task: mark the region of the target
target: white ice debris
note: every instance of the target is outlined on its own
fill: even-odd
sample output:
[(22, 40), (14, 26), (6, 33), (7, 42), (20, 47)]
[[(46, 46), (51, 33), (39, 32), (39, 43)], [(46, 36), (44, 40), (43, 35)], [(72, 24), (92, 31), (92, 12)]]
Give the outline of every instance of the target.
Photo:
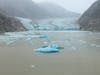
[(77, 48), (73, 46), (71, 47), (73, 50), (77, 50)]
[(96, 47), (100, 48), (100, 45), (96, 44), (91, 44), (92, 47)]
[(35, 38), (38, 38), (43, 37), (43, 38), (47, 36), (43, 35), (39, 34), (41, 35), (35, 35), (35, 33), (33, 32), (28, 31), (30, 32), (19, 32), (7, 33), (3, 34), (5, 35), (0, 35), (0, 43), (6, 43), (8, 45), (12, 44), (17, 41), (22, 41), (20, 40), (26, 41), (32, 44), (32, 40)]
[(29, 66), (33, 69), (35, 68), (35, 65), (33, 65)]
[(49, 42), (45, 42), (47, 41), (43, 42), (45, 45), (49, 44)]
[(96, 46), (96, 44), (91, 44), (92, 47)]
[(82, 40), (78, 40), (82, 43), (86, 43), (86, 41)]
[(96, 45), (96, 47), (100, 48), (100, 45)]

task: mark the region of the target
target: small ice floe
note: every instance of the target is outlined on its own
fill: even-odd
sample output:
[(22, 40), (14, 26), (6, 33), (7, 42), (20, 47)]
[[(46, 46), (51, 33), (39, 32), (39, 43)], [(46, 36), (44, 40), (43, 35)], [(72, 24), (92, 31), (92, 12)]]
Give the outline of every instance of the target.
[(39, 36), (39, 38), (43, 38), (48, 39), (48, 35), (43, 35)]
[(16, 41), (9, 41), (5, 43), (8, 45), (10, 45), (14, 43)]
[(95, 44), (91, 44), (92, 47), (100, 47), (100, 45)]
[(73, 50), (77, 50), (77, 48), (73, 46), (71, 47)]
[(46, 53), (54, 53), (59, 52), (59, 49), (48, 47), (44, 47), (46, 48), (40, 48), (34, 51), (37, 51), (35, 52)]
[(92, 47), (95, 47), (97, 45), (95, 44), (91, 44)]
[(83, 40), (79, 40), (80, 42), (84, 44), (87, 43), (87, 42)]
[(95, 46), (100, 48), (100, 45), (97, 45)]
[(53, 45), (49, 45), (53, 48), (60, 49), (64, 49), (64, 48), (58, 45), (54, 44), (51, 44)]
[(29, 66), (33, 69), (35, 68), (35, 65), (33, 65)]
[(44, 47), (49, 45), (49, 42), (43, 42), (43, 43), (45, 46)]
[(14, 38), (10, 37), (12, 38), (8, 37), (5, 37), (1, 39), (0, 37), (0, 42), (7, 44), (5, 45), (10, 45), (17, 41), (18, 38)]
[(60, 51), (60, 49), (61, 49), (63, 48), (57, 45), (49, 45), (51, 46), (43, 47), (32, 51), (43, 53), (56, 53)]

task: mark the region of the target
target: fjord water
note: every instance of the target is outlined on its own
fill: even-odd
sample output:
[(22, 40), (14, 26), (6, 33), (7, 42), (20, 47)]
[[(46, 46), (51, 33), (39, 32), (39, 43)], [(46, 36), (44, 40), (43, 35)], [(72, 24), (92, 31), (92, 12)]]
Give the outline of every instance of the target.
[[(0, 75), (100, 75), (100, 37), (100, 33), (98, 32), (79, 31), (60, 31), (52, 32), (54, 31), (44, 32), (46, 31), (39, 32), (28, 32), (6, 33), (5, 35), (1, 35), (0, 38)], [(48, 42), (48, 40), (43, 38), (33, 37), (34, 35), (35, 37), (35, 33), (39, 33), (43, 35), (48, 35), (49, 38), (48, 38), (50, 42), (48, 43), (52, 43), (57, 44), (65, 48), (59, 51), (61, 52), (57, 53), (49, 54), (44, 54), (33, 52), (33, 50), (34, 50), (41, 47), (45, 45), (46, 42)], [(13, 36), (16, 35), (15, 37)], [(14, 38), (16, 39), (13, 39)]]

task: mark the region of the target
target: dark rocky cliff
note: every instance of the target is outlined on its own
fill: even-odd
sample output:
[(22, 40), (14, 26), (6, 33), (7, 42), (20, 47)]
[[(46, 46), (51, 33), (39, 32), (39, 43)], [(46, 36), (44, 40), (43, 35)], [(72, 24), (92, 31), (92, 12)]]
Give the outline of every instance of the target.
[(80, 18), (79, 21), (80, 27), (82, 30), (93, 31), (100, 31), (100, 0), (99, 0), (94, 3), (93, 4)]
[(0, 13), (0, 33), (4, 32), (8, 32), (21, 31), (25, 31), (26, 29), (20, 22), (20, 21), (15, 18), (11, 17), (8, 17), (3, 14)]

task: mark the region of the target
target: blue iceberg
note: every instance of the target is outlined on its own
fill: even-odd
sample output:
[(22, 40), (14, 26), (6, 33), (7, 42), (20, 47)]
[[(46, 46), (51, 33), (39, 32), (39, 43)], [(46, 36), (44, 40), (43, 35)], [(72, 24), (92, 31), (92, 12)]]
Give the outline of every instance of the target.
[(32, 51), (43, 53), (55, 53), (59, 52), (62, 47), (60, 47), (57, 45), (52, 45), (45, 47), (34, 50)]

